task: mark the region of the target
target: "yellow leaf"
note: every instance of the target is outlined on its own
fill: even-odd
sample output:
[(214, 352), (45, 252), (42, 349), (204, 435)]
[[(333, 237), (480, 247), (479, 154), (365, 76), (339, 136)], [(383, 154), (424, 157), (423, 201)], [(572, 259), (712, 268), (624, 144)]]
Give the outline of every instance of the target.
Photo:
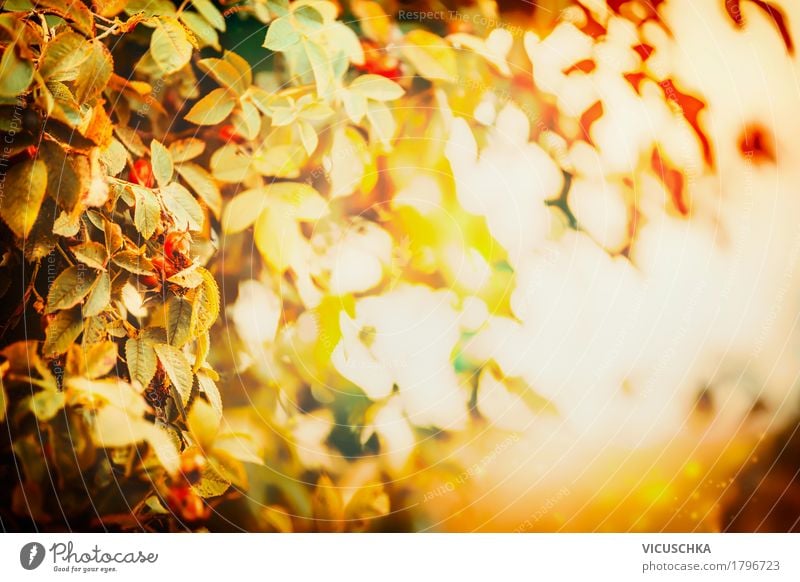
[(202, 399), (196, 399), (189, 412), (187, 418), (187, 425), (196, 443), (205, 451), (211, 450), (220, 427), (221, 417), (211, 405)]
[(55, 280), (52, 284), (47, 299), (47, 313), (51, 313), (57, 310), (68, 309), (78, 304), (89, 292), (97, 277), (97, 272), (91, 269), (80, 266), (73, 266), (64, 270)]
[(190, 61), (193, 47), (188, 37), (186, 30), (174, 16), (157, 16), (155, 20), (155, 29), (151, 38), (150, 51), (155, 62), (166, 74), (171, 74), (181, 69)]
[(197, 125), (215, 125), (220, 123), (229, 116), (237, 102), (234, 94), (226, 88), (219, 88), (213, 90), (207, 95), (195, 104), (185, 117), (186, 120)]
[(430, 32), (420, 29), (415, 29), (406, 34), (402, 48), (403, 54), (414, 67), (420, 76), (433, 81), (440, 80), (454, 83), (458, 74), (455, 54), (450, 46), (440, 37)]
[(381, 5), (374, 1), (369, 1), (357, 0), (351, 3), (351, 8), (354, 14), (358, 19), (359, 24), (364, 35), (372, 40), (384, 45), (389, 42), (391, 31), (391, 20), (384, 11)]
[(47, 168), (44, 162), (38, 159), (29, 159), (11, 167), (5, 178), (0, 199), (0, 215), (15, 235), (20, 238), (26, 238), (30, 232), (38, 216), (47, 186)]

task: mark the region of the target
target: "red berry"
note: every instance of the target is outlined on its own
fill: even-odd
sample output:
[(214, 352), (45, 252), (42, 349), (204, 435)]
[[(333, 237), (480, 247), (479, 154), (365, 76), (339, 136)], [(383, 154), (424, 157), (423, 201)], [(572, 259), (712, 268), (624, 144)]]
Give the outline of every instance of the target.
[(130, 182), (149, 188), (152, 188), (154, 184), (154, 178), (151, 165), (149, 161), (145, 159), (139, 159), (134, 162), (132, 169), (130, 170), (129, 177)]
[(226, 142), (231, 142), (240, 143), (245, 140), (241, 137), (236, 131), (233, 125), (227, 124), (220, 127), (218, 131), (218, 134), (221, 139)]

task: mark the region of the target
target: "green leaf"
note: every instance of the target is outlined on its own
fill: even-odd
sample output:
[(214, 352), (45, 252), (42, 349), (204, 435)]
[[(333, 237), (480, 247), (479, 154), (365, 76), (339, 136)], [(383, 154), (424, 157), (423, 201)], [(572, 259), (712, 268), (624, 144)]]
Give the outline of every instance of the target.
[(404, 89), (397, 83), (380, 75), (368, 74), (357, 77), (350, 85), (348, 89), (367, 98), (380, 101), (388, 101), (400, 98), (404, 93)]
[(105, 246), (100, 243), (92, 241), (88, 241), (70, 248), (77, 260), (86, 265), (95, 269), (103, 270), (108, 257)]
[(420, 29), (415, 29), (406, 34), (402, 50), (403, 54), (422, 77), (432, 81), (440, 80), (454, 83), (458, 74), (455, 54), (451, 46), (440, 37), (430, 32)]
[(204, 467), (200, 478), (197, 483), (193, 484), (192, 488), (196, 494), (205, 499), (218, 496), (224, 494), (232, 483), (218, 471), (209, 463)]
[(80, 266), (71, 266), (64, 270), (53, 282), (48, 294), (46, 312), (51, 313), (58, 310), (68, 309), (76, 305), (88, 294), (97, 277), (96, 271)]
[(193, 376), (189, 362), (178, 348), (167, 344), (158, 344), (153, 347), (166, 373), (181, 399), (181, 403), (185, 408), (188, 403), (191, 393), (193, 382)]
[(43, 347), (43, 354), (48, 357), (58, 355), (66, 352), (70, 345), (75, 341), (82, 331), (83, 323), (80, 313), (76, 310), (60, 311), (50, 322), (47, 327), (45, 334), (45, 341)]
[(15, 235), (20, 238), (26, 238), (30, 232), (37, 218), (47, 187), (47, 167), (43, 161), (36, 159), (28, 159), (12, 166), (5, 177), (3, 195), (0, 199), (0, 215)]
[(185, 187), (174, 181), (162, 190), (163, 203), (172, 216), (177, 229), (197, 231), (201, 230), (204, 221), (204, 217), (202, 209), (199, 204)]
[(163, 188), (171, 181), (174, 169), (173, 162), (169, 151), (162, 143), (154, 139), (151, 142), (151, 161), (153, 174), (159, 186)]
[(288, 17), (280, 17), (272, 22), (269, 26), (264, 42), (262, 46), (274, 52), (284, 52), (296, 44), (300, 42), (302, 37)]
[(150, 189), (136, 186), (132, 186), (131, 189), (134, 194), (135, 203), (134, 214), (134, 224), (138, 232), (146, 239), (151, 238), (159, 225), (161, 218), (161, 208), (158, 200), (156, 196)]
[(20, 58), (17, 52), (17, 48), (15, 42), (7, 45), (0, 60), (0, 96), (9, 97), (14, 97), (26, 91), (33, 78), (34, 70), (33, 65), (30, 61)]
[(47, 43), (39, 61), (39, 74), (47, 81), (54, 81), (65, 82), (75, 80), (78, 76), (82, 64), (89, 56), (92, 50), (91, 44), (81, 35), (71, 31), (67, 31), (57, 35)]
[(232, 90), (237, 95), (241, 97), (245, 92), (249, 86), (242, 74), (230, 63), (226, 60), (215, 58), (200, 59), (197, 64), (199, 68), (210, 76), (221, 86)]
[(219, 217), (222, 207), (222, 197), (219, 188), (211, 175), (202, 167), (193, 163), (183, 163), (176, 167), (178, 173), (181, 177), (191, 188), (206, 204), (215, 216)]
[(91, 46), (87, 58), (82, 62), (78, 75), (73, 83), (73, 90), (74, 96), (78, 103), (86, 103), (97, 97), (106, 86), (113, 72), (113, 60), (110, 52), (103, 42), (95, 39), (89, 42)]
[(229, 116), (237, 102), (235, 95), (230, 91), (224, 88), (219, 88), (212, 91), (194, 105), (185, 117), (186, 120), (197, 125), (217, 125), (223, 121)]
[(174, 296), (169, 297), (166, 303), (166, 325), (167, 339), (170, 345), (180, 347), (187, 343), (192, 337), (193, 303), (184, 297)]
[(126, 359), (131, 381), (137, 381), (143, 387), (147, 387), (155, 374), (157, 366), (157, 360), (155, 350), (145, 340), (132, 338), (127, 340), (125, 348)]
[(208, 21), (199, 14), (191, 11), (185, 10), (179, 14), (179, 18), (189, 29), (195, 36), (198, 42), (199, 47), (210, 46), (218, 51), (222, 49), (219, 44), (219, 37), (217, 32), (208, 22)]
[(192, 53), (193, 47), (187, 36), (186, 30), (174, 16), (158, 16), (155, 20), (155, 30), (152, 34), (150, 48), (153, 59), (166, 75), (175, 73), (189, 63)]
[(261, 189), (253, 189), (240, 193), (228, 202), (224, 209), (221, 221), (223, 232), (230, 234), (236, 233), (244, 230), (253, 224), (266, 206), (267, 200), (265, 190)]
[(58, 391), (45, 390), (36, 393), (30, 399), (30, 408), (38, 420), (45, 422), (53, 419), (60, 410), (62, 410), (65, 404), (65, 393)]
[(100, 314), (103, 310), (110, 305), (111, 297), (111, 281), (108, 271), (100, 272), (94, 285), (91, 290), (83, 307), (83, 313), (84, 317), (91, 317)]
[(213, 27), (222, 32), (224, 32), (226, 28), (225, 20), (223, 16), (210, 0), (192, 0), (192, 3), (198, 11)]

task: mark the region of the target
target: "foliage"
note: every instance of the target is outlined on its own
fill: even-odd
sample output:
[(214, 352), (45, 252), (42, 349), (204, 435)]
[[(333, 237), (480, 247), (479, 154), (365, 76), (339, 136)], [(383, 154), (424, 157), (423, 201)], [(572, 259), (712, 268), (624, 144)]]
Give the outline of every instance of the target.
[[(14, 309), (4, 333), (0, 416), (14, 437), (2, 454), (7, 468), (19, 461), (22, 478), (2, 510), (4, 522), (32, 528), (27, 520), (56, 527), (142, 529), (350, 530), (421, 527), (403, 508), (404, 476), (421, 466), (436, 467), (426, 479), (430, 490), (447, 482), (454, 468), (436, 466), (435, 442), (449, 429), (465, 428), (464, 411), (475, 409), (479, 381), (520, 397), (536, 411), (551, 405), (519, 383), (497, 381), (495, 364), (471, 359), (465, 347), (489, 314), (511, 315), (509, 288), (517, 264), (514, 246), (503, 239), (504, 218), (467, 207), (454, 171), (461, 158), (447, 149), (452, 129), (486, 103), (487, 87), (516, 98), (513, 104), (494, 98), (490, 119), (464, 127), (477, 148), (491, 142), (495, 126), (538, 144), (532, 155), (544, 184), (539, 201), (552, 237), (576, 226), (564, 196), (570, 168), (551, 161), (586, 134), (551, 100), (530, 90), (530, 63), (507, 30), (474, 23), (491, 22), (490, 14), (441, 29), (394, 20), (377, 1), (354, 0), (344, 6), (325, 0), (250, 0), (226, 12), (210, 0), (92, 0), (8, 0), (0, 14), (0, 118), (3, 134), (3, 277), (15, 282), (5, 295)], [(401, 345), (379, 333), (376, 313), (397, 313), (398, 326), (429, 307), (436, 314), (426, 331), (443, 341), (429, 355), (431, 369), (447, 368), (431, 380), (412, 376)], [(255, 21), (263, 41), (258, 53), (244, 54), (226, 29)], [(404, 385), (429, 381), (438, 409), (425, 412)], [(463, 437), (450, 437), (455, 450)]]

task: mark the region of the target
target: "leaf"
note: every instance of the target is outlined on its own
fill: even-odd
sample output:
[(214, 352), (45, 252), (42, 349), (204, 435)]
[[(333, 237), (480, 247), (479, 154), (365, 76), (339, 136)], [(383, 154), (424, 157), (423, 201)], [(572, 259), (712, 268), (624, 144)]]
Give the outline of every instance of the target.
[(136, 381), (143, 387), (147, 387), (155, 374), (157, 366), (157, 360), (155, 350), (143, 339), (136, 339), (132, 338), (127, 340), (125, 347), (126, 360), (131, 381)]
[(382, 101), (388, 101), (400, 98), (405, 92), (403, 88), (397, 83), (380, 75), (368, 74), (357, 77), (350, 85), (348, 89), (367, 98)]
[(173, 163), (169, 150), (163, 144), (154, 138), (151, 142), (151, 161), (153, 174), (159, 186), (163, 188), (171, 181), (174, 170)]
[(222, 207), (222, 197), (219, 188), (211, 175), (202, 167), (193, 163), (182, 163), (176, 167), (178, 174), (205, 203), (216, 217), (219, 217)]
[(155, 20), (155, 30), (152, 34), (150, 48), (153, 59), (165, 74), (172, 74), (183, 68), (191, 59), (193, 47), (187, 36), (186, 30), (174, 16), (158, 16)]
[(318, 146), (318, 136), (316, 131), (310, 123), (302, 119), (297, 121), (297, 127), (301, 137), (301, 141), (308, 155), (311, 156)]
[(415, 29), (406, 34), (402, 48), (403, 55), (414, 67), (420, 76), (433, 81), (440, 80), (454, 83), (458, 74), (455, 54), (450, 46), (440, 37), (430, 32), (420, 29)]
[(367, 116), (371, 124), (373, 130), (374, 136), (382, 142), (386, 147), (390, 146), (393, 137), (397, 128), (396, 123), (389, 108), (381, 102), (372, 101), (368, 103), (367, 112)]
[(192, 0), (192, 4), (198, 11), (213, 27), (222, 32), (226, 30), (225, 20), (223, 16), (210, 0)]
[(47, 186), (47, 168), (44, 162), (38, 159), (28, 159), (12, 166), (6, 175), (0, 200), (0, 216), (16, 236), (23, 239), (27, 237), (37, 219)]
[(108, 257), (105, 246), (100, 243), (92, 241), (88, 241), (70, 248), (77, 260), (86, 265), (95, 269), (103, 270)]
[(297, 223), (295, 222), (291, 205), (281, 201), (271, 201), (267, 210), (261, 213), (255, 223), (254, 241), (262, 256), (271, 267), (280, 273), (284, 272), (293, 264), (303, 259), (301, 254), (305, 241)]
[(507, 77), (511, 76), (511, 71), (504, 55), (492, 50), (492, 46), (483, 39), (479, 37), (466, 33), (456, 33), (447, 36), (447, 40), (457, 47), (465, 47), (475, 52), (491, 64), (503, 75)]
[(201, 399), (196, 399), (187, 415), (187, 425), (196, 443), (204, 450), (209, 450), (213, 447), (214, 441), (220, 428), (221, 417), (212, 405)]
[(164, 205), (170, 213), (175, 221), (176, 228), (183, 230), (190, 230), (197, 231), (201, 230), (204, 221), (204, 217), (202, 209), (199, 204), (185, 187), (175, 182), (173, 182), (163, 189), (162, 194)]
[(95, 98), (107, 85), (113, 72), (113, 59), (108, 49), (102, 42), (95, 39), (90, 42), (90, 49), (87, 57), (81, 64), (79, 73), (73, 84), (73, 92), (76, 100), (80, 103), (85, 103)]
[(301, 41), (301, 36), (288, 17), (282, 17), (275, 20), (269, 25), (264, 42), (262, 46), (274, 52), (284, 52)]
[(61, 145), (54, 141), (42, 140), (38, 153), (38, 159), (44, 162), (47, 167), (47, 194), (62, 208), (71, 211), (79, 201), (83, 192), (88, 190), (91, 177), (89, 165), (85, 156), (67, 154)]
[(169, 151), (173, 161), (176, 164), (181, 164), (189, 161), (199, 156), (205, 151), (206, 143), (202, 140), (194, 138), (188, 138), (172, 142), (169, 146)]
[(250, 140), (255, 139), (259, 134), (261, 127), (261, 118), (257, 108), (251, 103), (247, 101), (243, 101), (240, 106), (234, 112), (232, 120), (236, 133)]
[(7, 405), (7, 400), (3, 383), (2, 376), (0, 376), (0, 422), (4, 422), (6, 417)]
[(198, 265), (194, 264), (189, 267), (173, 275), (167, 279), (170, 282), (188, 289), (193, 289), (199, 286), (203, 281), (203, 277), (198, 271)]
[(43, 354), (48, 357), (58, 355), (64, 353), (80, 334), (83, 327), (83, 322), (78, 310), (60, 311), (50, 322), (47, 326), (45, 340), (43, 347)]
[(171, 346), (181, 347), (191, 339), (192, 335), (193, 303), (185, 298), (173, 295), (169, 297), (166, 303), (166, 322), (167, 340)]
[(221, 417), (223, 413), (222, 401), (219, 389), (213, 379), (208, 376), (202, 369), (197, 375), (199, 387), (205, 395), (212, 407), (216, 410), (218, 415)]
[(52, 420), (60, 410), (62, 410), (65, 404), (65, 393), (58, 391), (45, 390), (36, 393), (30, 399), (30, 409), (39, 420), (45, 422)]
[(203, 498), (215, 497), (224, 494), (232, 483), (218, 471), (209, 463), (204, 467), (200, 478), (198, 482), (192, 485), (192, 488), (196, 494)]
[(253, 224), (266, 206), (267, 200), (264, 189), (253, 189), (240, 193), (228, 202), (223, 211), (221, 222), (223, 232), (230, 234), (236, 233), (244, 230)]
[(103, 310), (110, 305), (111, 297), (111, 280), (108, 272), (106, 271), (100, 273), (83, 307), (83, 317), (91, 317), (100, 314)]
[(134, 224), (138, 232), (146, 239), (151, 238), (155, 232), (161, 220), (161, 208), (158, 200), (155, 194), (148, 188), (134, 186), (130, 189), (133, 191), (135, 201), (134, 216)]
[(186, 407), (190, 398), (193, 382), (193, 376), (190, 365), (181, 351), (176, 347), (166, 344), (156, 344), (154, 348), (158, 357), (172, 384), (180, 397), (182, 406)]
[(227, 183), (235, 183), (245, 181), (250, 175), (253, 168), (253, 163), (258, 154), (254, 155), (243, 150), (234, 144), (226, 144), (218, 149), (212, 156), (210, 162), (210, 169), (213, 177), (219, 181)]
[(192, 368), (193, 371), (196, 375), (200, 369), (205, 363), (210, 350), (210, 336), (208, 332), (198, 334), (196, 341), (195, 360)]
[(236, 99), (234, 94), (230, 91), (224, 88), (219, 88), (213, 90), (194, 105), (185, 117), (186, 120), (197, 125), (217, 125), (226, 119), (230, 114), (236, 104)]
[(331, 60), (323, 47), (313, 41), (303, 40), (303, 45), (305, 54), (309, 61), (316, 85), (317, 94), (320, 98), (327, 99), (331, 96), (334, 84), (334, 74)]
[(93, 270), (80, 266), (71, 266), (64, 270), (53, 282), (48, 294), (46, 313), (51, 313), (55, 311), (70, 308), (78, 304), (89, 292), (97, 277), (97, 273)]
[(0, 96), (13, 97), (25, 92), (28, 88), (33, 78), (34, 71), (33, 64), (28, 60), (19, 57), (16, 43), (10, 43), (4, 50), (0, 63)]
[(368, 38), (377, 42), (382, 45), (387, 44), (390, 38), (391, 28), (391, 21), (378, 2), (372, 1), (357, 0), (351, 3), (351, 8), (354, 14), (358, 19), (359, 24), (364, 35)]
[(250, 86), (242, 75), (232, 64), (225, 60), (216, 58), (207, 58), (197, 62), (199, 68), (210, 76), (221, 86), (232, 90), (237, 95), (241, 97)]
[(83, 36), (71, 31), (67, 31), (57, 35), (46, 44), (39, 62), (39, 74), (47, 81), (58, 81), (63, 82), (75, 80), (80, 72), (80, 66), (90, 55), (92, 47)]
[(113, 255), (112, 262), (126, 270), (134, 274), (143, 275), (153, 275), (155, 272), (152, 263), (144, 256), (133, 251), (121, 251)]
[(314, 518), (318, 531), (323, 532), (334, 532), (341, 531), (343, 525), (341, 521), (344, 515), (343, 501), (339, 490), (326, 475), (322, 475), (319, 479), (314, 493), (312, 497), (312, 505)]
[(208, 331), (216, 320), (220, 311), (220, 293), (216, 282), (210, 272), (206, 269), (201, 267), (197, 270), (203, 278), (203, 283), (197, 288), (194, 300), (194, 315), (192, 323), (192, 338)]
[(75, 28), (86, 36), (94, 36), (95, 32), (94, 18), (90, 10), (79, 0), (37, 0), (36, 3), (37, 8), (56, 14), (73, 23)]
[(97, 445), (106, 448), (123, 447), (143, 441), (147, 441), (159, 461), (166, 471), (171, 474), (177, 473), (180, 465), (180, 454), (174, 441), (165, 430), (156, 426), (144, 419), (131, 416), (121, 409), (112, 407), (103, 407), (96, 415), (94, 421), (94, 437)]
[(208, 21), (199, 14), (191, 11), (185, 10), (179, 14), (179, 18), (189, 29), (195, 36), (198, 42), (199, 48), (210, 46), (217, 50), (221, 50), (219, 43), (219, 37), (217, 32), (208, 22)]
[(265, 188), (269, 199), (277, 199), (290, 205), (292, 218), (303, 221), (313, 221), (321, 219), (328, 213), (328, 204), (318, 191), (308, 184), (299, 182), (276, 182)]
[(112, 341), (105, 341), (91, 344), (90, 344), (83, 349), (83, 354), (85, 375), (91, 379), (95, 379), (104, 376), (113, 370), (117, 363), (117, 345)]

